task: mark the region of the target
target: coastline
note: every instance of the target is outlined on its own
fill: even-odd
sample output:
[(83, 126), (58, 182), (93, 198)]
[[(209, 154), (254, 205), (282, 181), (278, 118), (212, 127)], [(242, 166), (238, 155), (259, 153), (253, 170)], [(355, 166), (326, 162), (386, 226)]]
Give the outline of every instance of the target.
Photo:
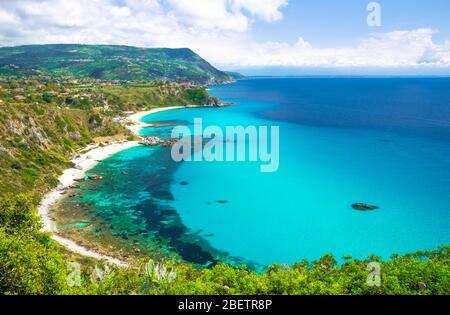
[(163, 111), (179, 109), (185, 108), (198, 107), (196, 106), (172, 106), (168, 107), (157, 108), (150, 110), (146, 111), (138, 112), (127, 117), (128, 121), (134, 123), (131, 125), (127, 125), (126, 127), (135, 134), (139, 136), (139, 133), (141, 129), (152, 125), (148, 123), (142, 122), (142, 118), (149, 115)]
[[(62, 175), (59, 178), (59, 185), (45, 195), (38, 207), (38, 215), (42, 218), (43, 224), (42, 230), (52, 234), (52, 239), (68, 249), (70, 251), (84, 256), (106, 261), (114, 265), (121, 267), (128, 267), (128, 263), (112, 257), (101, 254), (81, 246), (69, 239), (59, 236), (57, 228), (55, 223), (50, 216), (50, 208), (54, 205), (64, 196), (64, 192), (79, 179), (84, 178), (86, 172), (91, 169), (101, 161), (121, 151), (134, 147), (139, 146), (139, 141), (128, 141), (124, 140), (122, 141), (114, 142), (106, 146), (102, 147), (98, 145), (89, 145), (79, 151), (76, 157), (71, 160), (76, 165), (72, 168), (64, 170)], [(141, 129), (147, 126), (151, 126), (151, 124), (147, 124), (141, 121), (143, 117), (159, 112), (164, 111), (184, 108), (201, 107), (199, 106), (174, 106), (170, 107), (164, 107), (135, 113), (127, 117), (127, 121), (133, 123), (130, 125), (125, 125), (128, 129), (138, 136)]]

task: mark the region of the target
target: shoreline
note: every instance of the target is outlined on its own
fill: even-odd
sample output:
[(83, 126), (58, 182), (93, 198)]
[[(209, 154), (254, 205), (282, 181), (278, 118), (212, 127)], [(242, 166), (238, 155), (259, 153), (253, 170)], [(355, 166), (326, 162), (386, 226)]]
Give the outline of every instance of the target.
[(133, 123), (133, 125), (127, 125), (126, 127), (135, 134), (139, 136), (139, 134), (140, 130), (144, 128), (153, 125), (148, 123), (142, 122), (142, 118), (149, 115), (164, 111), (171, 110), (187, 108), (192, 108), (188, 106), (171, 106), (169, 107), (164, 107), (152, 109), (151, 110), (138, 112), (127, 117), (128, 121)]
[[(106, 261), (114, 265), (121, 267), (129, 267), (128, 263), (112, 257), (104, 255), (79, 245), (70, 239), (64, 238), (58, 235), (58, 230), (55, 223), (50, 216), (50, 208), (54, 205), (64, 196), (64, 191), (68, 189), (71, 185), (75, 184), (77, 179), (85, 178), (85, 173), (94, 167), (101, 161), (119, 152), (133, 147), (140, 146), (139, 141), (132, 141), (122, 140), (103, 147), (97, 145), (89, 145), (79, 150), (75, 157), (71, 161), (76, 165), (72, 168), (66, 169), (59, 178), (59, 185), (46, 194), (39, 204), (37, 211), (43, 222), (42, 232), (43, 231), (52, 233), (52, 239), (68, 249), (70, 251), (84, 256)], [(159, 112), (163, 111), (186, 108), (200, 107), (202, 106), (172, 106), (170, 107), (163, 107), (135, 113), (127, 117), (127, 121), (134, 123), (131, 125), (125, 125), (128, 129), (138, 136), (141, 129), (151, 125), (141, 121), (143, 117)]]

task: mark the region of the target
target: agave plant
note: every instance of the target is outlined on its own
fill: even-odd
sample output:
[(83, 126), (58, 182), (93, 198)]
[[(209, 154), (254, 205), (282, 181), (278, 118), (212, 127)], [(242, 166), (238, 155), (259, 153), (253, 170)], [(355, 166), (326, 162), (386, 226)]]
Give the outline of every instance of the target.
[(113, 274), (114, 273), (112, 269), (107, 265), (104, 266), (103, 269), (96, 265), (90, 276), (90, 279), (92, 283), (96, 282), (97, 280), (100, 282), (104, 280), (104, 278), (105, 278)]
[(169, 283), (175, 280), (176, 276), (176, 272), (172, 264), (173, 263), (156, 262), (156, 264), (154, 260), (150, 259), (145, 265), (145, 270), (149, 280), (151, 282), (156, 284)]

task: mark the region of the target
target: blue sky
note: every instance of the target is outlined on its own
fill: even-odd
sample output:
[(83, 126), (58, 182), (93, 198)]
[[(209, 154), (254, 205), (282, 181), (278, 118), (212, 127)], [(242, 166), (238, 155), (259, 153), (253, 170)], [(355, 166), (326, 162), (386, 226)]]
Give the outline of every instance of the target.
[(381, 27), (369, 27), (366, 21), (368, 0), (129, 0), (21, 0), (17, 1), (0, 1), (0, 46), (54, 43), (115, 44), (148, 47), (190, 48), (219, 68), (262, 74), (290, 73), (337, 73), (450, 74), (450, 0), (378, 0), (381, 7)]
[(382, 26), (375, 29), (367, 25), (366, 20), (367, 14), (366, 7), (370, 0), (346, 0), (342, 1), (336, 0), (293, 0), (282, 10), (284, 19), (274, 23), (257, 22), (254, 26), (252, 32), (258, 40), (294, 41), (300, 35), (313, 44), (321, 47), (338, 46), (342, 47), (354, 44), (358, 39), (362, 39), (374, 31), (385, 32), (397, 30), (407, 30), (419, 28), (432, 28), (441, 31), (435, 36), (438, 41), (450, 38), (450, 1), (446, 0), (385, 0), (377, 1), (382, 7)]

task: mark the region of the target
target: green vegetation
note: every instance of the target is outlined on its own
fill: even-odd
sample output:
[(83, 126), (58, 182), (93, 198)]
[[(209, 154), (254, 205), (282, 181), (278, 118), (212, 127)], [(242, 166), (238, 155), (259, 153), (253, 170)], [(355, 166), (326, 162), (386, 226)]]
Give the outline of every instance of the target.
[(139, 82), (123, 84), (88, 80), (56, 80), (45, 77), (26, 79), (0, 78), (0, 169), (2, 173), (2, 183), (0, 193), (11, 192), (32, 192), (36, 201), (40, 199), (44, 193), (57, 184), (57, 177), (63, 169), (71, 166), (70, 157), (79, 149), (99, 138), (115, 137), (116, 140), (125, 139), (133, 139), (133, 134), (115, 119), (124, 116), (124, 112), (144, 110), (160, 106), (185, 105), (191, 104), (204, 105), (217, 105), (218, 101), (208, 95), (204, 87), (158, 81), (154, 82)]
[(150, 85), (140, 85), (138, 84), (122, 86), (105, 86), (97, 88), (96, 92), (102, 96), (100, 100), (109, 105), (110, 114), (118, 114), (122, 111), (131, 111), (144, 110), (154, 106), (162, 107), (182, 105), (182, 106), (195, 104), (198, 105), (218, 105), (218, 101), (215, 97), (210, 97), (204, 87), (194, 86), (185, 88), (173, 83), (154, 82)]
[(226, 73), (231, 77), (236, 80), (246, 79), (245, 78), (245, 76), (237, 72), (225, 71), (225, 73)]
[(0, 74), (26, 76), (40, 74), (49, 74), (53, 76), (68, 76), (78, 78), (90, 78), (106, 80), (145, 80), (188, 81), (203, 84), (223, 83), (233, 80), (229, 75), (216, 69), (199, 56), (189, 49), (143, 48), (124, 46), (80, 45), (32, 45), (28, 46), (8, 47), (0, 48)]

